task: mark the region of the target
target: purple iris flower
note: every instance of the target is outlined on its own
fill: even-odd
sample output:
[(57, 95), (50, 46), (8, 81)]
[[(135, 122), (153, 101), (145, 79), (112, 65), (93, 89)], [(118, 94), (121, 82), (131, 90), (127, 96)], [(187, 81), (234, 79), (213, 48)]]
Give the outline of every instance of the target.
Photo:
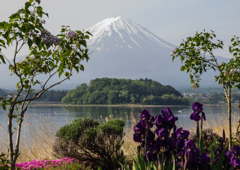
[(200, 170), (204, 170), (202, 169), (206, 170), (210, 170), (211, 169), (210, 166), (210, 158), (207, 153), (204, 153), (203, 155), (199, 157), (198, 167)]
[(199, 121), (201, 118), (199, 114), (201, 113), (202, 114), (202, 118), (206, 121), (206, 117), (204, 112), (201, 110), (203, 110), (202, 106), (204, 105), (200, 104), (202, 103), (196, 102), (192, 104), (192, 108), (194, 112), (191, 114), (190, 119), (192, 120)]
[(150, 130), (148, 130), (147, 137), (147, 141), (153, 141), (155, 138), (155, 133), (154, 133)]
[(149, 161), (150, 162), (155, 162), (153, 161), (157, 160), (157, 156), (158, 152), (156, 151), (146, 151), (144, 158), (144, 161), (147, 162), (147, 157)]
[(149, 111), (145, 109), (139, 114), (140, 119), (145, 120), (149, 120), (151, 117), (150, 111)]
[(134, 133), (133, 138), (134, 141), (137, 142), (142, 142), (142, 134), (140, 133), (136, 133), (138, 132)]
[(159, 148), (160, 149), (156, 142), (151, 145), (152, 146), (147, 145), (147, 150), (146, 148), (147, 152), (145, 154), (144, 159), (147, 163), (147, 157), (149, 161), (150, 162), (155, 161), (157, 160), (157, 156), (159, 152)]
[(146, 133), (145, 132), (145, 128), (143, 127), (141, 122), (137, 123), (133, 128), (133, 129), (135, 133), (138, 132), (142, 134)]
[[(147, 137), (146, 142), (147, 140), (147, 147), (154, 144), (155, 142), (156, 144), (155, 139), (155, 133), (154, 133), (150, 130), (148, 130)], [(145, 146), (145, 135), (143, 135), (143, 139), (142, 142), (141, 140), (142, 144), (143, 149)]]
[(184, 146), (184, 141), (185, 143), (184, 139), (178, 139), (176, 142), (176, 147), (178, 152), (180, 152)]
[(169, 109), (171, 108), (167, 108), (163, 110), (161, 110), (163, 118), (167, 119), (166, 118), (170, 115), (173, 115), (171, 110)]
[(145, 119), (141, 119), (140, 122), (142, 126), (142, 127), (147, 128), (148, 128), (148, 129), (153, 127), (154, 116), (153, 118), (152, 116), (149, 120)]
[(176, 131), (176, 135), (178, 139), (179, 138), (187, 139), (190, 133), (190, 132), (186, 130), (181, 130), (184, 128), (180, 127), (182, 128), (178, 128)]
[(202, 106), (204, 105), (198, 102), (196, 102), (192, 104), (192, 110), (199, 112), (200, 112), (204, 109), (203, 108)]
[[(195, 112), (193, 112), (190, 117), (191, 120), (199, 121), (201, 118), (199, 115), (199, 113)], [(201, 112), (202, 114), (203, 119), (206, 121), (205, 113), (203, 112)]]
[(209, 163), (210, 163), (210, 158), (207, 153), (204, 153), (203, 155), (199, 157), (199, 161), (204, 164)]
[(176, 140), (172, 139), (173, 138), (168, 138), (167, 141), (168, 144), (166, 148), (167, 148), (169, 152), (175, 149), (176, 149)]
[(163, 122), (163, 116), (162, 118), (161, 114), (160, 114), (156, 116), (155, 119), (154, 124), (157, 126), (161, 125)]
[(193, 140), (186, 140), (188, 141), (184, 142), (184, 147), (188, 149), (195, 149), (196, 147), (196, 146)]
[(155, 117), (154, 125), (155, 124), (157, 126), (163, 126), (169, 130), (171, 130), (175, 125), (175, 121), (179, 120), (178, 119), (178, 118), (173, 116), (172, 112), (169, 108), (165, 108), (167, 109), (161, 110), (162, 115), (160, 114)]
[[(225, 165), (226, 169), (230, 169), (230, 159), (232, 155), (232, 153), (228, 150), (225, 152), (223, 164)], [(215, 157), (214, 165), (215, 163), (215, 166), (217, 162), (219, 157), (224, 149), (224, 148), (219, 147), (214, 151)]]
[(152, 128), (153, 126), (154, 118), (150, 113), (148, 110), (144, 109), (139, 115), (139, 116), (141, 120), (140, 120), (143, 127), (146, 128)]
[[(187, 165), (187, 169), (197, 169), (198, 161), (198, 159), (200, 155), (200, 151), (195, 145), (195, 143), (193, 146), (192, 142), (189, 141), (188, 145), (189, 149), (187, 149), (187, 157), (188, 159), (186, 167)], [(186, 142), (185, 143), (186, 145)]]
[(232, 153), (238, 156), (240, 156), (240, 147), (238, 145), (234, 145), (232, 149), (231, 150)]
[(156, 133), (159, 138), (167, 138), (169, 135), (169, 133), (167, 129), (163, 127), (159, 127), (156, 129)]
[(236, 155), (232, 155), (230, 161), (230, 165), (231, 165), (236, 168), (236, 166), (239, 166), (240, 164), (240, 160)]

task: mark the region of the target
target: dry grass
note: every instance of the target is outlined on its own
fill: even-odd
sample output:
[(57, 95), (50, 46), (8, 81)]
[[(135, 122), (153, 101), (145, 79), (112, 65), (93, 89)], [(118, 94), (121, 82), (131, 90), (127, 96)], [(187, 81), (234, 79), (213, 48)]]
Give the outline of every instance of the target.
[[(21, 153), (17, 162), (22, 162), (29, 161), (33, 159), (37, 159), (39, 158), (42, 160), (47, 159), (51, 160), (56, 158), (52, 156), (52, 145), (54, 141), (56, 132), (59, 128), (59, 125), (54, 122), (48, 123), (51, 119), (51, 117), (42, 118), (42, 116), (38, 114), (37, 116), (38, 120), (38, 125), (36, 125), (31, 121), (34, 117), (30, 115), (26, 115), (23, 125), (22, 130), (24, 134), (21, 136), (20, 149), (20, 153)], [(136, 152), (136, 150), (138, 143), (133, 141), (133, 127), (139, 120), (134, 119), (134, 113), (131, 113), (129, 118), (126, 113), (126, 119), (128, 122), (132, 122), (134, 123), (124, 128), (125, 135), (124, 138), (124, 144), (121, 149), (123, 150), (125, 155), (134, 156)], [(207, 121), (202, 125), (205, 127), (212, 127), (214, 132), (222, 136), (222, 130), (225, 129), (226, 135), (228, 138), (228, 123), (227, 114), (223, 114), (222, 117), (218, 117), (217, 120), (207, 118)], [(5, 132), (0, 136), (0, 152), (7, 153), (7, 132), (5, 128), (0, 125), (0, 130)], [(115, 118), (111, 115), (105, 118), (106, 122), (107, 121)], [(232, 128), (234, 133), (236, 132), (235, 128), (236, 126), (236, 122), (233, 122)], [(236, 119), (237, 121), (240, 117), (238, 115)], [(196, 130), (192, 129), (188, 129), (191, 130)]]
[[(37, 126), (31, 121), (35, 116), (30, 115), (26, 115), (23, 123), (21, 136), (20, 143), (20, 155), (17, 161), (18, 162), (26, 162), (31, 160), (40, 158), (42, 160), (47, 159), (51, 160), (56, 158), (52, 156), (52, 145), (55, 138), (56, 131), (60, 128), (55, 124), (54, 120), (51, 124), (46, 122), (47, 119), (51, 119), (51, 117), (42, 118), (42, 116), (38, 114), (38, 116), (37, 114), (38, 120), (37, 120), (39, 124)], [(0, 135), (0, 152), (7, 153), (7, 130), (3, 127), (0, 128), (6, 133)], [(15, 140), (15, 136), (14, 134), (14, 138)]]

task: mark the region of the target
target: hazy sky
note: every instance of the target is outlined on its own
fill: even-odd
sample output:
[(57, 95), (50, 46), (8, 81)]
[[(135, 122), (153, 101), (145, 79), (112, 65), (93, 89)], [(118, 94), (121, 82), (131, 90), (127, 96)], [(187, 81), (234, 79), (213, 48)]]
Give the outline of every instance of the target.
[[(46, 19), (45, 27), (54, 34), (58, 34), (62, 25), (70, 25), (72, 29), (83, 30), (107, 18), (112, 17), (123, 16), (130, 19), (148, 29), (161, 38), (174, 44), (177, 46), (188, 36), (194, 36), (196, 31), (201, 32), (204, 28), (207, 31), (214, 30), (217, 36), (217, 38), (224, 41), (225, 46), (224, 50), (216, 51), (215, 54), (224, 57), (231, 57), (228, 51), (228, 47), (230, 44), (230, 39), (234, 36), (232, 35), (240, 36), (240, 0), (173, 0), (42, 0), (41, 6), (43, 7), (44, 11), (49, 13), (49, 19)], [(8, 20), (8, 16), (9, 16), (23, 6), (26, 0), (0, 0), (0, 21)], [(7, 51), (4, 51), (8, 58), (12, 58), (13, 52), (13, 48), (11, 48)], [(25, 48), (19, 55), (27, 54), (27, 48)]]

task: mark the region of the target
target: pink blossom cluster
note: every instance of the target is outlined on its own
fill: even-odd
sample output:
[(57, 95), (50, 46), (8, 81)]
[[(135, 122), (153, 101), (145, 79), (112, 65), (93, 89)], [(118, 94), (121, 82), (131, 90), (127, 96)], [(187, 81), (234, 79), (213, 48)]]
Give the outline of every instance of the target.
[[(73, 161), (77, 159), (73, 158), (66, 157), (58, 160), (57, 159), (53, 160), (41, 160), (39, 159), (35, 160), (33, 159), (32, 161), (26, 162), (17, 163), (15, 164), (16, 168), (20, 168), (22, 170), (28, 170), (37, 168), (41, 168), (54, 167), (61, 165), (63, 163), (68, 164), (73, 163)], [(2, 165), (0, 165), (0, 166), (4, 166)]]

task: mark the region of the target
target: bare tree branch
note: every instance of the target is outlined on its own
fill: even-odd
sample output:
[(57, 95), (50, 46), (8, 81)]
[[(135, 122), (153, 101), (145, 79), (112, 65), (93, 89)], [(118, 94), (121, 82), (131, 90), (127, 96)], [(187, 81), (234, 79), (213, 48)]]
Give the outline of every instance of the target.
[[(68, 76), (62, 80), (56, 83), (45, 89), (43, 88), (38, 92), (30, 99), (20, 100), (22, 101), (17, 101), (16, 104), (19, 103), (29, 101), (29, 103), (33, 100), (40, 98), (43, 93), (49, 89), (57, 85), (62, 83), (64, 81), (68, 79), (72, 74), (72, 65), (70, 71), (69, 76)], [(49, 81), (51, 77), (55, 74), (56, 74), (56, 72), (54, 73), (49, 77), (47, 81)], [(45, 83), (44, 87), (46, 85), (46, 81)]]
[[(26, 39), (24, 39), (22, 44), (19, 49), (18, 49), (16, 53), (17, 53), (21, 50), (23, 46), (26, 42)], [(19, 42), (18, 40), (17, 44)]]

